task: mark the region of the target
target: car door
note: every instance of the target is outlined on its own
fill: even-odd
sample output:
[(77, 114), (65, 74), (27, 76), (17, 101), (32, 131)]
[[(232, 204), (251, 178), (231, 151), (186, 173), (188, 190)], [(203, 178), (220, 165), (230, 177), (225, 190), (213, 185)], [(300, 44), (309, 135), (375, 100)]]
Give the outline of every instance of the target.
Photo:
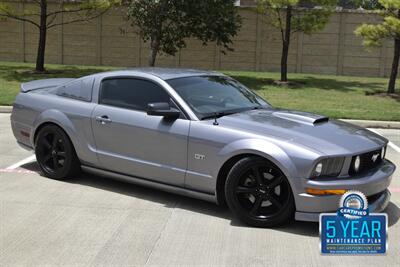
[(167, 91), (155, 82), (143, 79), (133, 78), (109, 78), (102, 81), (100, 86), (99, 103), (94, 110), (92, 117), (92, 125), (99, 161), (102, 168), (116, 172), (156, 181), (171, 185), (184, 186), (184, 181), (187, 164), (187, 146), (190, 121), (183, 116), (173, 120), (164, 118), (160, 116), (153, 116), (147, 115), (146, 110), (148, 103), (173, 101)]

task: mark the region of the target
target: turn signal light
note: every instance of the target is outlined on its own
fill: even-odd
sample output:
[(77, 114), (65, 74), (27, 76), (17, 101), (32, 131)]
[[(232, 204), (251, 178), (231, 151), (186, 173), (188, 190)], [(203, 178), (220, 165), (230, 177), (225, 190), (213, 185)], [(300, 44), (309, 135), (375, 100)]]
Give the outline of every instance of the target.
[(319, 189), (307, 188), (306, 191), (308, 194), (315, 195), (343, 195), (346, 191), (347, 190), (337, 189)]

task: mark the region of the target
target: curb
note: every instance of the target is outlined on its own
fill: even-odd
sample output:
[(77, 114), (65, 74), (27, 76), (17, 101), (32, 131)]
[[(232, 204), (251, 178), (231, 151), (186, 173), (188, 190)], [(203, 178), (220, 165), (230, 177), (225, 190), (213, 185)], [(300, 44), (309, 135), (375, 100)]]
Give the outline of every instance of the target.
[(368, 128), (373, 128), (392, 129), (400, 129), (400, 122), (396, 121), (379, 121), (359, 120), (355, 120), (341, 119), (341, 121), (344, 121), (349, 123), (354, 124), (361, 127)]
[[(362, 120), (358, 120), (340, 119), (340, 120), (366, 128), (373, 128), (394, 129), (400, 129), (400, 122), (394, 121), (378, 121)], [(13, 107), (11, 106), (0, 106), (0, 113), (11, 113)]]
[(10, 113), (12, 112), (12, 108), (14, 107), (11, 106), (0, 106), (0, 113)]

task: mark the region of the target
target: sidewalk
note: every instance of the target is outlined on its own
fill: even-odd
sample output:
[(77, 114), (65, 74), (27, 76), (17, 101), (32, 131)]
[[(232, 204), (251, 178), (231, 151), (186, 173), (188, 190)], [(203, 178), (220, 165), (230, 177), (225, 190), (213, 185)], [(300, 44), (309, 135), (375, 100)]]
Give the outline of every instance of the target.
[(361, 127), (368, 128), (373, 128), (392, 129), (400, 129), (400, 122), (396, 121), (380, 121), (360, 120), (356, 120), (340, 119), (343, 121), (357, 125)]
[(12, 106), (0, 106), (0, 113), (11, 113), (12, 109)]

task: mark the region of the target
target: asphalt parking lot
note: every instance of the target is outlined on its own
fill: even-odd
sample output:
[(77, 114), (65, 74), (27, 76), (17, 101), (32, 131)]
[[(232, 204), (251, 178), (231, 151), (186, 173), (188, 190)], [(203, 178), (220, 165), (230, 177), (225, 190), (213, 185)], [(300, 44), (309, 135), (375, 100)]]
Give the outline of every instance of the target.
[[(395, 173), (391, 187), (392, 195), (391, 202), (386, 211), (389, 216), (389, 246), (387, 256), (322, 256), (319, 252), (318, 223), (294, 222), (281, 228), (269, 229), (260, 229), (248, 227), (233, 219), (228, 210), (209, 203), (92, 175), (85, 174), (65, 182), (52, 180), (39, 175), (31, 153), (18, 147), (11, 132), (9, 121), (9, 114), (0, 114), (0, 266), (53, 266), (57, 265), (72, 266), (84, 265), (99, 266), (210, 266), (346, 266), (400, 266), (400, 177), (400, 168)], [(399, 167), (400, 163), (400, 130), (375, 130), (387, 137), (392, 142), (387, 151), (387, 157)]]

